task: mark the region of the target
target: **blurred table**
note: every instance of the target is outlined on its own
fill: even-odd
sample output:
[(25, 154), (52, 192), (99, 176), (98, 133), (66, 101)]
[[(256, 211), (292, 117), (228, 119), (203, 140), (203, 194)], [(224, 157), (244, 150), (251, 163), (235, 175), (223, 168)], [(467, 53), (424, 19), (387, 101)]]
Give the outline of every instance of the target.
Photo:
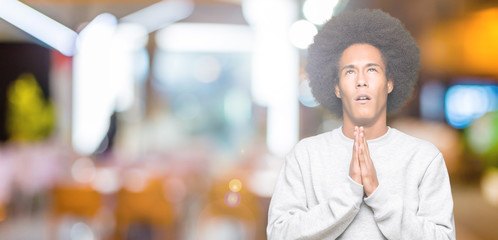
[(462, 240), (494, 239), (498, 239), (498, 208), (492, 206), (485, 201), (481, 193), (481, 190), (478, 184), (464, 183), (452, 181), (452, 187), (454, 202), (454, 210), (456, 229), (456, 233), (457, 239)]

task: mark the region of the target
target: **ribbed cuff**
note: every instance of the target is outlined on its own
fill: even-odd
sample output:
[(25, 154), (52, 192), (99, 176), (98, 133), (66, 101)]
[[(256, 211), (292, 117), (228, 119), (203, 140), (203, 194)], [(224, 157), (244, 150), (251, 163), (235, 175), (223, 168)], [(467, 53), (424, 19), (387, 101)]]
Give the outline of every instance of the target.
[(349, 176), (348, 177), (349, 184), (349, 188), (351, 191), (351, 199), (357, 199), (357, 200), (354, 205), (355, 207), (355, 208), (359, 209), (361, 205), (363, 196), (364, 196), (364, 192), (363, 185), (360, 184), (355, 181)]
[(390, 215), (390, 211), (397, 209), (401, 203), (401, 199), (395, 195), (390, 194), (382, 185), (378, 185), (377, 189), (369, 196), (364, 199), (365, 204), (372, 208), (374, 213), (374, 217), (378, 220), (380, 220)]

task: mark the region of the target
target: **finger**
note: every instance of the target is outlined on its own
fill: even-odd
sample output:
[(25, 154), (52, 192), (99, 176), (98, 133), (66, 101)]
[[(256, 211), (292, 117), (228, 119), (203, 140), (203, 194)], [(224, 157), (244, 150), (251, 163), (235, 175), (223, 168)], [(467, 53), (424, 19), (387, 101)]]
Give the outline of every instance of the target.
[(360, 163), (365, 161), (364, 156), (364, 135), (360, 127), (360, 130), (358, 136), (358, 151), (359, 159)]
[(353, 153), (353, 163), (354, 165), (359, 167), (358, 160), (359, 153), (358, 149), (359, 149), (358, 129), (359, 128), (355, 127), (354, 136)]
[(364, 184), (362, 182), (361, 173), (361, 169), (359, 165), (358, 159), (359, 155), (359, 144), (358, 133), (357, 128), (355, 128), (354, 137), (353, 152), (351, 161), (350, 166), (350, 175), (353, 180), (360, 184)]
[(351, 161), (352, 168), (356, 171), (354, 172), (360, 173), (360, 167), (358, 159), (359, 155), (358, 146), (356, 142), (355, 144), (355, 150), (353, 154), (352, 163)]
[(354, 143), (353, 147), (354, 146), (353, 150), (355, 150), (356, 143), (358, 142), (358, 129), (355, 125), (354, 132), (354, 137), (353, 141), (354, 139)]
[(355, 137), (356, 151), (356, 156), (357, 154), (356, 158), (358, 166), (360, 166), (359, 160), (360, 154), (360, 146), (361, 141), (360, 136), (359, 127), (355, 127), (356, 133)]
[(363, 136), (362, 147), (362, 153), (366, 162), (369, 166), (373, 166), (373, 163), (371, 159), (369, 150), (367, 141), (365, 136), (366, 134), (365, 130), (366, 129), (362, 128), (362, 134), (364, 137)]
[(361, 128), (361, 132), (362, 132), (364, 137), (363, 138), (363, 143), (366, 153), (369, 154), (369, 150), (366, 138), (365, 135), (366, 137), (366, 131), (362, 126)]
[(360, 139), (359, 156), (360, 166), (362, 173), (362, 181), (368, 183), (372, 179), (368, 179), (369, 177), (373, 177), (376, 175), (375, 170), (375, 168), (371, 158), (370, 157), (368, 149), (368, 145), (366, 140), (365, 133), (363, 128), (360, 128), (360, 134), (359, 132)]
[(363, 143), (361, 143), (359, 149), (360, 163), (364, 165), (361, 166), (366, 169), (364, 170), (370, 169), (370, 167), (374, 164), (372, 164), (370, 159), (365, 148), (365, 144)]
[(353, 144), (352, 156), (351, 165), (353, 168), (356, 164), (358, 156), (357, 146), (356, 135), (356, 131), (354, 134), (355, 136)]
[(360, 131), (361, 141), (361, 145), (363, 149), (362, 154), (366, 155), (365, 156), (365, 160), (367, 161), (370, 160), (370, 150), (368, 149), (368, 145), (367, 141), (365, 128), (361, 127), (360, 126)]
[(366, 181), (367, 183), (370, 182), (368, 178), (372, 176), (372, 171), (375, 171), (375, 169), (371, 160), (366, 153), (365, 149), (363, 144), (360, 144), (359, 149), (359, 160), (360, 168), (362, 175), (362, 180), (365, 184)]
[(354, 134), (353, 137), (354, 135), (353, 150), (353, 156), (355, 155), (357, 151), (358, 135), (358, 130), (356, 126), (355, 126), (354, 130)]
[(359, 139), (360, 137), (358, 153), (359, 157), (358, 156), (361, 171), (362, 173), (362, 181), (364, 181), (363, 178), (373, 175), (370, 172), (374, 167), (370, 157), (369, 157), (368, 153), (366, 149), (366, 142), (364, 133), (363, 131), (362, 133), (360, 128)]

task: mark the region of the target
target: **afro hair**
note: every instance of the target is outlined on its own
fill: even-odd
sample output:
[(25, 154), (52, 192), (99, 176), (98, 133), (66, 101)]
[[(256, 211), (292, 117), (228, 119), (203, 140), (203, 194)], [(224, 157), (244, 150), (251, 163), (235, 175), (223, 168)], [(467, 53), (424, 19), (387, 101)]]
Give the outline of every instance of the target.
[(391, 114), (399, 110), (411, 95), (418, 77), (418, 72), (420, 65), (420, 52), (418, 47), (411, 35), (399, 20), (379, 10), (362, 9), (351, 12), (345, 12), (332, 18), (324, 24), (322, 28), (314, 38), (314, 43), (308, 48), (308, 58), (306, 69), (313, 95), (319, 103), (337, 117), (342, 118), (342, 101), (334, 95), (334, 88), (339, 78), (338, 73), (339, 61), (345, 49), (356, 43), (364, 43), (372, 45), (380, 51), (386, 67), (386, 78), (393, 80), (394, 90), (388, 95), (387, 104), (387, 113)]

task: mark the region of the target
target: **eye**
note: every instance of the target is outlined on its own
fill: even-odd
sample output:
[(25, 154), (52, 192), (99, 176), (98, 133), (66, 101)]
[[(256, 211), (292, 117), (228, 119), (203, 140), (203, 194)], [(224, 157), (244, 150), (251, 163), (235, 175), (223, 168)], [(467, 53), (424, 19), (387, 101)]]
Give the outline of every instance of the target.
[(378, 72), (377, 69), (373, 68), (368, 68), (367, 71), (370, 72)]
[(345, 73), (345, 75), (349, 75), (354, 73), (354, 71), (350, 69), (351, 70), (346, 70)]

